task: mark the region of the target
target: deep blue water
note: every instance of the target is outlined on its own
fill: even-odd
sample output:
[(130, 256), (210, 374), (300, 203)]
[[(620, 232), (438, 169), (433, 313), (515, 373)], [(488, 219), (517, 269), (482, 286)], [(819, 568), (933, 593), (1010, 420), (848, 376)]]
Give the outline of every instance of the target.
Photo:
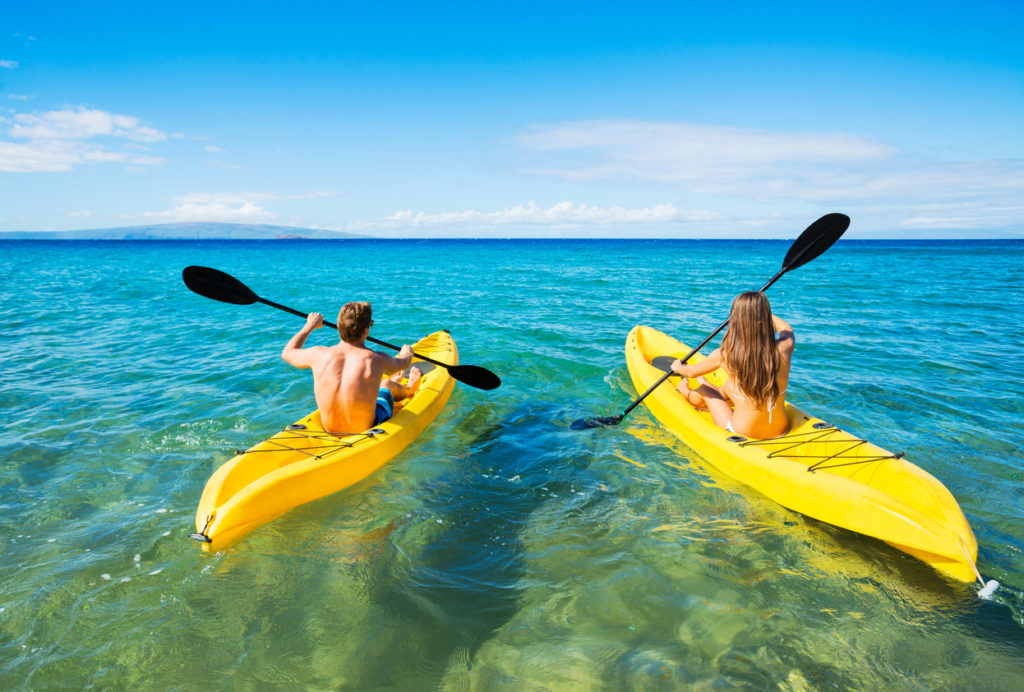
[[(621, 352), (630, 327), (643, 322), (695, 344), (726, 317), (734, 294), (761, 286), (779, 270), (789, 241), (17, 241), (0, 241), (1, 401), (5, 417), (0, 439), (0, 688), (69, 686), (186, 688), (285, 686), (358, 689), (676, 689), (687, 687), (914, 689), (1019, 689), (1024, 676), (1024, 378), (1024, 241), (857, 241), (845, 240), (768, 289), (773, 308), (796, 327), (798, 342), (788, 398), (795, 404), (907, 457), (943, 481), (958, 499), (979, 540), (979, 569), (1004, 584), (992, 602), (886, 545), (791, 513), (708, 467), (639, 406), (619, 427), (582, 432), (568, 428), (577, 417), (617, 414), (635, 398)], [(308, 374), (289, 369), (278, 352), (303, 321), (263, 305), (233, 306), (205, 300), (184, 288), (179, 272), (191, 263), (227, 270), (269, 301), (333, 316), (348, 299), (374, 302), (375, 337), (399, 344), (444, 327), (453, 332), (463, 362), (493, 369), (505, 383), (490, 393), (460, 385), (438, 420), (413, 446), (361, 485), (290, 512), (219, 556), (204, 557), (187, 537), (205, 480), (234, 452), (267, 437), (314, 407)], [(321, 329), (309, 343), (330, 343), (330, 332)]]

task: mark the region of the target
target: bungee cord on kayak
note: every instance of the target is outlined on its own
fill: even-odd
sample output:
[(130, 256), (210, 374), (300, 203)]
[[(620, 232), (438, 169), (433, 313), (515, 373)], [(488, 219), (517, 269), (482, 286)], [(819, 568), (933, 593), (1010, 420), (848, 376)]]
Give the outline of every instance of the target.
[[(850, 453), (865, 445), (871, 445), (868, 441), (851, 435), (829, 423), (819, 421), (811, 424), (811, 430), (796, 434), (791, 433), (775, 438), (763, 440), (753, 440), (731, 435), (726, 441), (737, 443), (739, 447), (753, 447), (770, 448), (775, 445), (788, 445), (768, 452), (767, 458), (804, 459), (820, 459), (806, 469), (811, 473), (848, 466), (869, 464), (877, 462), (896, 461), (903, 459), (906, 453), (901, 452), (894, 454), (857, 456)], [(950, 534), (981, 587), (978, 594), (982, 599), (989, 599), (1001, 585), (995, 580), (986, 581), (977, 568), (976, 562), (959, 534), (950, 530)], [(829, 455), (803, 454), (790, 453), (789, 451), (809, 443), (824, 444), (852, 443), (841, 450)], [(832, 459), (842, 459), (843, 463), (824, 465)], [(833, 435), (841, 435), (841, 439), (827, 439)]]
[[(791, 433), (778, 437), (761, 440), (749, 439), (738, 436), (729, 437), (726, 441), (735, 442), (741, 447), (760, 447), (769, 448), (775, 445), (785, 445), (778, 449), (774, 449), (767, 454), (767, 458), (784, 457), (791, 459), (818, 459), (817, 462), (807, 467), (807, 471), (812, 472), (845, 466), (900, 459), (905, 456), (905, 452), (894, 454), (857, 456), (850, 453), (869, 443), (867, 440), (853, 436), (849, 433), (827, 423), (814, 423), (811, 430), (795, 434)], [(822, 453), (816, 454), (802, 453), (789, 453), (789, 451), (810, 444), (827, 446), (831, 445), (848, 445), (830, 454)], [(824, 465), (834, 459), (842, 459), (845, 463)]]
[[(301, 430), (288, 426), (279, 435), (267, 441), (268, 444), (272, 443), (276, 448), (260, 449), (235, 450), (235, 454), (247, 454), (274, 453), (280, 450), (294, 451), (317, 459), (321, 459), (338, 450), (350, 448), (362, 441), (374, 439), (378, 434), (385, 434), (385, 430), (381, 428), (376, 428), (361, 433), (331, 432), (324, 430)], [(285, 444), (283, 440), (298, 439), (321, 441), (331, 443), (317, 447), (298, 447)], [(309, 454), (310, 450), (327, 449), (332, 451), (324, 454)], [(294, 437), (286, 437), (282, 435), (286, 432), (291, 432), (295, 433)], [(351, 441), (347, 438), (357, 438)]]

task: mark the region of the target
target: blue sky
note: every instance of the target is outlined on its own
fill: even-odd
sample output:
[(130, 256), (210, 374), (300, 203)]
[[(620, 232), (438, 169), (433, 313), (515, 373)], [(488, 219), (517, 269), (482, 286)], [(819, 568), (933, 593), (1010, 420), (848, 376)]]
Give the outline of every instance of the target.
[(834, 210), (851, 214), (851, 234), (1024, 235), (1024, 3), (784, 3), (783, 10), (765, 3), (562, 3), (183, 3), (167, 4), (6, 3), (0, 11), (0, 231), (93, 228), (188, 221), (221, 221), (303, 226), (385, 236), (791, 237), (820, 215)]

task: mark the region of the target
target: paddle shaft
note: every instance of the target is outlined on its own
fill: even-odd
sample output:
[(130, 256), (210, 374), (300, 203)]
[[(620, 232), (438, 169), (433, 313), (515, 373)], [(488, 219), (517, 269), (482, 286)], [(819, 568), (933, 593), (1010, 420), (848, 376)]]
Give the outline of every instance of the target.
[[(304, 318), (308, 316), (308, 314), (276, 303), (257, 296), (253, 296), (259, 301), (267, 305)], [(397, 351), (401, 351), (401, 347), (389, 343), (369, 336), (367, 336), (366, 340), (378, 345)], [(423, 361), (447, 368), (453, 368), (451, 365), (434, 360), (430, 358), (414, 352), (413, 355)], [(324, 320), (323, 325), (333, 329), (337, 329), (336, 325), (328, 321)]]
[[(627, 408), (620, 414), (620, 418), (628, 414), (659, 386), (669, 378), (674, 373), (671, 371), (664, 375), (647, 390)], [(680, 359), (684, 364), (695, 354), (702, 348), (708, 344), (717, 334), (729, 324), (729, 319), (726, 319), (710, 334), (697, 346), (690, 351), (686, 356)], [(763, 293), (789, 270), (791, 265), (788, 265), (780, 270), (775, 276), (758, 291)]]

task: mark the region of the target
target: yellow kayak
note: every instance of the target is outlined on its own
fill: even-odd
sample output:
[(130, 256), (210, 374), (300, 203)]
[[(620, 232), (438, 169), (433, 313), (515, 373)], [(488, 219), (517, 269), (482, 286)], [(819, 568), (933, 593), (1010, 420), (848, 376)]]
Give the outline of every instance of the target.
[[(448, 401), (456, 383), (446, 368), (433, 366), (414, 358), (414, 364), (424, 371), (420, 386), (411, 398), (396, 402), (393, 418), (372, 429), (355, 433), (331, 433), (324, 430), (317, 410), (265, 441), (234, 457), (217, 469), (206, 484), (195, 517), (196, 533), (191, 536), (200, 542), (204, 552), (215, 552), (228, 546), (249, 532), (295, 507), (339, 491), (364, 479), (411, 444), (437, 416)], [(442, 331), (427, 335), (412, 347), (416, 353), (449, 365), (458, 365), (458, 349), (449, 333)]]
[[(716, 426), (707, 412), (697, 411), (677, 392), (678, 377), (672, 376), (644, 400), (658, 421), (720, 471), (754, 488), (785, 507), (822, 521), (879, 539), (966, 583), (981, 578), (976, 569), (977, 547), (975, 536), (955, 498), (936, 478), (903, 458), (846, 432), (787, 403), (790, 431), (783, 436), (766, 440), (747, 439)], [(628, 369), (637, 391), (645, 391), (668, 371), (671, 360), (686, 355), (690, 350), (680, 342), (652, 328), (638, 325), (628, 334), (625, 351)], [(720, 369), (705, 377), (719, 387), (728, 376)], [(697, 353), (690, 362), (699, 362), (704, 357)]]

